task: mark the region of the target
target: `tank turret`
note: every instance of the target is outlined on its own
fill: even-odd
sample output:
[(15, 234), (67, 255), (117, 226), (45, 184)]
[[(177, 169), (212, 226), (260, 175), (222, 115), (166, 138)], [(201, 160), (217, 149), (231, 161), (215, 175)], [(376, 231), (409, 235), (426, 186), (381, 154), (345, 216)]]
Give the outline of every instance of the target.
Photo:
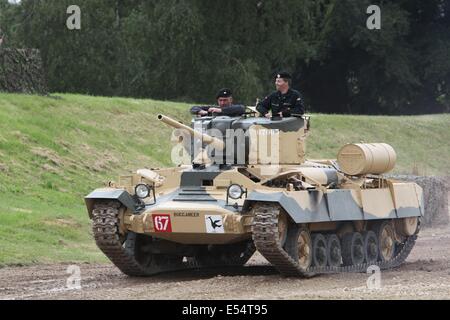
[[(183, 145), (191, 155), (191, 159), (197, 158), (196, 151), (204, 149), (195, 145), (195, 143), (205, 144), (208, 156), (214, 164), (239, 165), (298, 165), (305, 162), (305, 142), (308, 130), (308, 117), (298, 117), (280, 118), (276, 120), (263, 118), (247, 117), (236, 118), (223, 116), (213, 117), (193, 118), (191, 128), (165, 116), (159, 114), (158, 119), (175, 128), (183, 130), (195, 138), (187, 145), (185, 139), (175, 140)], [(176, 136), (182, 136), (177, 131)]]

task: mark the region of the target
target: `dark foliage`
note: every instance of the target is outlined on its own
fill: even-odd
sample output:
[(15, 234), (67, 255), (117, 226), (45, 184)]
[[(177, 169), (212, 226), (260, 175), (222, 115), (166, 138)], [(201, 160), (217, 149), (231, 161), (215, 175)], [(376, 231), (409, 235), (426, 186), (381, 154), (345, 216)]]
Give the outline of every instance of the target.
[[(22, 0), (21, 5), (10, 5), (7, 0), (0, 0), (0, 26), (6, 39), (2, 46), (36, 48), (41, 50), (50, 90), (61, 92), (75, 92), (99, 95), (130, 96), (212, 103), (218, 87), (233, 87), (237, 101), (249, 104), (273, 90), (273, 76), (280, 69), (290, 71), (294, 76), (293, 87), (302, 91), (310, 111), (340, 113), (393, 114), (412, 114), (450, 111), (450, 0), (391, 0), (379, 1), (357, 0), (151, 0)], [(67, 7), (74, 3), (81, 7), (81, 30), (66, 29)], [(370, 30), (366, 27), (367, 9), (372, 3), (381, 7), (381, 30)]]

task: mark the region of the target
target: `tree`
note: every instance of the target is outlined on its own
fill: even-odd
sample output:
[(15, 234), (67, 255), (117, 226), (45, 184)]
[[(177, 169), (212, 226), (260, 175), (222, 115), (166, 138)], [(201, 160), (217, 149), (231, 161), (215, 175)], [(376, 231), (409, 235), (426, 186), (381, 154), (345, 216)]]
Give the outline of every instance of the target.
[[(294, 74), (293, 87), (301, 90), (311, 111), (340, 113), (407, 114), (430, 112), (449, 112), (450, 106), (450, 0), (382, 0), (373, 2), (368, 0), (209, 0), (152, 0), (77, 0), (82, 12), (82, 30), (69, 30), (65, 27), (67, 7), (72, 3), (67, 0), (24, 0), (18, 5), (11, 5), (5, 0), (0, 0), (0, 25), (10, 46), (40, 48), (51, 91), (77, 92), (89, 94), (142, 97), (211, 103), (217, 90), (222, 87), (232, 87), (238, 102), (253, 104), (255, 100), (273, 90), (273, 77), (281, 68)], [(382, 30), (366, 29), (367, 7), (373, 4), (379, 5), (382, 13)]]

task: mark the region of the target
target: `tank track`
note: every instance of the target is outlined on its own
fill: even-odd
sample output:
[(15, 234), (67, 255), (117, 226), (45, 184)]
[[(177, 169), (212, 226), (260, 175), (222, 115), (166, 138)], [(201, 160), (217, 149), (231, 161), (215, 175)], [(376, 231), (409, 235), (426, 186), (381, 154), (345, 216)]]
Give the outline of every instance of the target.
[(186, 267), (182, 264), (171, 264), (157, 259), (153, 259), (146, 263), (142, 263), (138, 262), (135, 251), (137, 238), (137, 235), (133, 233), (128, 233), (124, 241), (121, 240), (121, 236), (119, 232), (119, 213), (120, 203), (113, 201), (103, 203), (98, 203), (94, 206), (92, 222), (92, 228), (95, 240), (97, 245), (100, 249), (111, 261), (116, 266), (124, 273), (131, 276), (147, 276), (170, 271), (180, 270)]
[[(418, 235), (409, 236), (398, 251), (394, 258), (386, 262), (366, 263), (356, 265), (333, 267), (328, 266), (324, 267), (318, 267), (312, 266), (305, 270), (301, 268), (297, 262), (283, 249), (280, 243), (278, 235), (278, 216), (280, 211), (276, 205), (270, 204), (259, 205), (258, 210), (254, 210), (254, 220), (252, 228), (252, 234), (253, 240), (258, 251), (284, 276), (307, 277), (319, 274), (350, 273), (357, 273), (366, 272), (369, 266), (375, 265), (384, 270), (397, 267), (405, 261), (415, 244)], [(288, 238), (294, 235), (288, 233)]]

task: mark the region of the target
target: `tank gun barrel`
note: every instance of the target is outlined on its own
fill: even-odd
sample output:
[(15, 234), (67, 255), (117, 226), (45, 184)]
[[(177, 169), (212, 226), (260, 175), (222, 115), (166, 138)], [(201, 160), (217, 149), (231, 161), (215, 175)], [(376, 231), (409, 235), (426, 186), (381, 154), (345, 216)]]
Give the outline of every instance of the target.
[(218, 150), (222, 150), (225, 148), (225, 144), (222, 140), (200, 132), (195, 130), (190, 127), (179, 122), (169, 117), (160, 114), (157, 116), (158, 120), (159, 120), (170, 126), (178, 129), (182, 129), (187, 131), (196, 138), (200, 138), (207, 144), (212, 146), (216, 149)]

